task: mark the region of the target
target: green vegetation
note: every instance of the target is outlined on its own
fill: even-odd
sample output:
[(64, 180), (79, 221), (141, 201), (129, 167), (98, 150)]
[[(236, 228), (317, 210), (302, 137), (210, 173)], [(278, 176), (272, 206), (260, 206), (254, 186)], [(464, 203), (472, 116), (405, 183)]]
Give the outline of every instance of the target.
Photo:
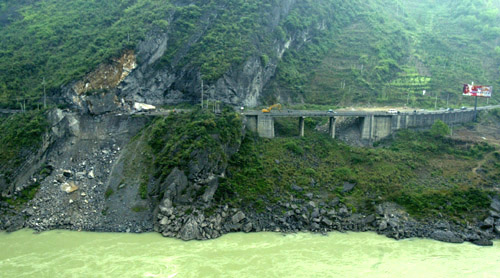
[(13, 20), (0, 29), (0, 76), (0, 106), (16, 107), (16, 99), (28, 99), (28, 105), (39, 103), (43, 87), (42, 81), (45, 77), (47, 91), (55, 93), (61, 85), (82, 77), (98, 65), (120, 55), (124, 49), (134, 49), (137, 43), (145, 37), (146, 33), (156, 28), (161, 29), (164, 25), (162, 21), (172, 8), (170, 1), (149, 0), (127, 1), (116, 0), (91, 2), (83, 0), (66, 1), (58, 0), (45, 0), (43, 1), (25, 1), (24, 5), (11, 1), (5, 4), (6, 11), (16, 6)]
[(138, 205), (133, 206), (131, 209), (133, 212), (142, 212), (148, 210), (148, 208), (144, 206)]
[[(386, 1), (341, 2), (337, 1), (303, 2), (301, 22), (307, 22), (304, 18), (314, 20), (322, 13), (307, 12), (321, 10), (331, 15), (327, 22), (331, 25), (324, 29), (309, 28), (310, 42), (299, 49), (286, 52), (278, 68), (276, 82), (268, 88), (268, 103), (274, 102), (276, 92), (300, 102), (346, 106), (359, 103), (372, 104), (407, 105), (430, 108), (437, 104), (440, 108), (447, 104), (456, 106), (471, 105), (473, 100), (461, 96), (462, 84), (472, 82), (499, 86), (500, 58), (495, 49), (500, 29), (500, 15), (498, 6), (490, 1), (402, 1)], [(291, 13), (289, 18), (297, 18), (297, 13)], [(488, 63), (480, 62), (488, 59)]]
[(155, 178), (162, 180), (166, 178), (173, 168), (178, 167), (182, 170), (187, 170), (188, 162), (197, 155), (199, 151), (206, 152), (209, 156), (209, 160), (223, 163), (228, 159), (222, 147), (225, 146), (233, 146), (237, 145), (241, 139), (241, 120), (239, 114), (233, 112), (229, 109), (225, 108), (222, 115), (218, 116), (205, 110), (199, 109), (191, 113), (170, 114), (167, 118), (159, 118), (153, 122), (149, 128), (150, 137), (148, 143), (154, 155)]
[[(265, 102), (274, 102), (278, 94), (289, 97), (295, 102), (328, 105), (349, 105), (360, 102), (368, 104), (378, 103), (432, 107), (437, 96), (439, 107), (448, 102), (456, 107), (472, 102), (472, 98), (464, 98), (460, 95), (462, 83), (473, 81), (477, 84), (499, 85), (500, 51), (497, 39), (500, 34), (499, 8), (494, 2), (485, 0), (439, 1), (382, 0), (352, 1), (328, 0), (315, 1), (311, 0), (296, 1), (287, 14), (280, 14), (286, 9), (280, 0), (268, 0), (192, 1), (188, 4), (176, 1), (150, 0), (71, 1), (55, 0), (25, 1), (1, 1), (0, 13), (0, 107), (19, 107), (19, 101), (27, 99), (27, 108), (40, 104), (44, 86), (50, 96), (57, 98), (60, 87), (89, 73), (101, 63), (108, 63), (125, 51), (136, 49), (140, 42), (152, 37), (168, 37), (169, 47), (154, 67), (178, 70), (185, 68), (200, 70), (203, 80), (214, 82), (230, 69), (240, 67), (249, 57), (258, 58), (262, 65), (279, 62), (275, 80), (265, 91)], [(292, 42), (282, 57), (276, 46)], [(492, 102), (498, 102), (495, 94)]]
[[(202, 167), (212, 168), (216, 171), (228, 162), (227, 149), (237, 148), (240, 143), (242, 135), (242, 128), (240, 115), (229, 108), (225, 107), (220, 115), (195, 107), (195, 111), (189, 112), (173, 113), (166, 117), (159, 117), (155, 119), (137, 135), (133, 139), (125, 150), (123, 176), (129, 185), (137, 185), (138, 196), (144, 200), (153, 195), (158, 199), (162, 199), (165, 188), (160, 188), (163, 182), (174, 168), (178, 168), (188, 174), (190, 169), (190, 163), (196, 163), (198, 158), (205, 161)], [(199, 196), (204, 193), (204, 188), (200, 188), (194, 195)], [(183, 193), (187, 193), (187, 188)]]
[(141, 198), (142, 199), (147, 199), (148, 192), (147, 187), (147, 182), (142, 182), (139, 186), (139, 194)]
[(114, 192), (114, 191), (110, 186), (105, 192), (105, 199), (108, 199)]
[[(375, 149), (352, 147), (331, 139), (327, 135), (316, 132), (310, 126), (306, 132), (310, 135), (305, 138), (289, 137), (276, 138), (272, 140), (264, 139), (253, 136), (246, 136), (238, 152), (230, 161), (227, 178), (222, 180), (215, 197), (220, 202), (226, 202), (235, 206), (248, 205), (260, 210), (267, 204), (279, 201), (285, 201), (293, 196), (300, 198), (307, 192), (314, 193), (322, 201), (326, 203), (336, 197), (354, 210), (362, 212), (372, 212), (375, 204), (387, 201), (393, 201), (404, 207), (408, 212), (416, 217), (425, 217), (440, 213), (458, 221), (464, 218), (469, 219), (487, 211), (489, 204), (488, 195), (494, 192), (483, 186), (486, 180), (496, 175), (500, 175), (500, 167), (489, 169), (489, 177), (480, 177), (472, 171), (484, 157), (492, 156), (496, 149), (488, 144), (458, 141), (442, 136), (435, 136), (429, 132), (416, 132), (405, 130), (399, 133), (394, 141), (381, 142)], [(342, 191), (344, 182), (355, 183), (355, 189), (347, 193)], [(293, 187), (300, 187), (305, 191), (296, 191)]]
[(430, 130), (430, 134), (434, 136), (445, 136), (450, 134), (450, 130), (448, 126), (443, 122), (440, 120), (436, 120), (438, 121), (435, 121)]
[(0, 116), (0, 145), (2, 146), (0, 149), (0, 174), (4, 175), (7, 184), (10, 183), (11, 176), (16, 169), (22, 165), (28, 155), (29, 155), (39, 147), (42, 141), (42, 136), (45, 132), (48, 126), (44, 111), (38, 110), (30, 112), (16, 114), (4, 118)]
[(21, 191), (17, 196), (10, 198), (5, 198), (0, 196), (0, 201), (4, 201), (8, 203), (9, 205), (14, 206), (14, 208), (18, 210), (22, 208), (29, 200), (32, 200), (38, 191), (41, 185), (37, 182), (22, 190)]

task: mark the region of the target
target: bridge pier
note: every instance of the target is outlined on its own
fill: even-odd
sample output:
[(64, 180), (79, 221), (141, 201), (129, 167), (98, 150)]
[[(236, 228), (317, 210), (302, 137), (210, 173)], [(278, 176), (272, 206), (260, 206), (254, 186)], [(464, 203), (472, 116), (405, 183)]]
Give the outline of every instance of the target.
[(260, 137), (269, 138), (273, 138), (275, 137), (274, 124), (274, 118), (269, 115), (259, 115), (257, 118), (257, 130)]
[(304, 137), (304, 121), (305, 117), (299, 117), (299, 133), (300, 137)]
[(336, 119), (335, 117), (330, 117), (329, 120), (329, 134), (331, 138), (335, 138)]
[(363, 119), (361, 123), (361, 129), (360, 131), (362, 140), (366, 140), (370, 142), (372, 141), (373, 135), (374, 126), (373, 126), (375, 121), (374, 120), (374, 115), (368, 115), (370, 116), (363, 117)]
[(258, 131), (258, 117), (257, 115), (253, 116), (253, 115), (251, 116), (247, 116), (245, 117), (246, 121), (246, 125), (247, 129), (248, 129), (253, 132), (257, 133)]

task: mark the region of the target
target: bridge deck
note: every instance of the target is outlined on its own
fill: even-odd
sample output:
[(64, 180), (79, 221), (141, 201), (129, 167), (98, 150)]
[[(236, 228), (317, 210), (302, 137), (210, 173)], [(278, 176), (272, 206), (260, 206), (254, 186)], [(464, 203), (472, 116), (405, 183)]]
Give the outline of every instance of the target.
[(283, 117), (337, 117), (341, 116), (348, 117), (356, 117), (379, 116), (409, 115), (416, 115), (414, 114), (422, 115), (431, 114), (454, 113), (459, 113), (469, 111), (472, 109), (463, 110), (445, 111), (442, 110), (438, 111), (431, 111), (401, 112), (398, 114), (391, 114), (384, 111), (337, 111), (333, 112), (309, 110), (285, 110), (280, 111), (273, 111), (266, 113), (259, 111), (246, 111), (241, 114), (248, 116), (260, 116)]

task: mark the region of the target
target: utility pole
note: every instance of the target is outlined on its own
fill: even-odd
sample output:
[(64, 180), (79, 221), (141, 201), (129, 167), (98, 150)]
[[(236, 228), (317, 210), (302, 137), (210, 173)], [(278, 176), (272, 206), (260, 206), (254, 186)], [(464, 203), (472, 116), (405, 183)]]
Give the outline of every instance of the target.
[(448, 107), (449, 99), (449, 93), (447, 93), (447, 99), (446, 106), (448, 109), (449, 105)]

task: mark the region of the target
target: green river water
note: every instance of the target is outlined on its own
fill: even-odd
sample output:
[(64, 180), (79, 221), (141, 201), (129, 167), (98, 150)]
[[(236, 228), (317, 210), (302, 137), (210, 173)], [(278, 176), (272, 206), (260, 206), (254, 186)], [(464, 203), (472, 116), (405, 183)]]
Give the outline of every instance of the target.
[(23, 230), (13, 233), (0, 233), (0, 277), (365, 277), (500, 277), (500, 242), (496, 241), (493, 247), (481, 247), (470, 244), (450, 244), (421, 239), (397, 241), (371, 233), (331, 233), (326, 236), (305, 233), (285, 235), (274, 233), (238, 233), (226, 235), (216, 240), (183, 242), (179, 240), (164, 238), (157, 233), (139, 234), (100, 233), (60, 231), (53, 231), (36, 234), (29, 230)]

